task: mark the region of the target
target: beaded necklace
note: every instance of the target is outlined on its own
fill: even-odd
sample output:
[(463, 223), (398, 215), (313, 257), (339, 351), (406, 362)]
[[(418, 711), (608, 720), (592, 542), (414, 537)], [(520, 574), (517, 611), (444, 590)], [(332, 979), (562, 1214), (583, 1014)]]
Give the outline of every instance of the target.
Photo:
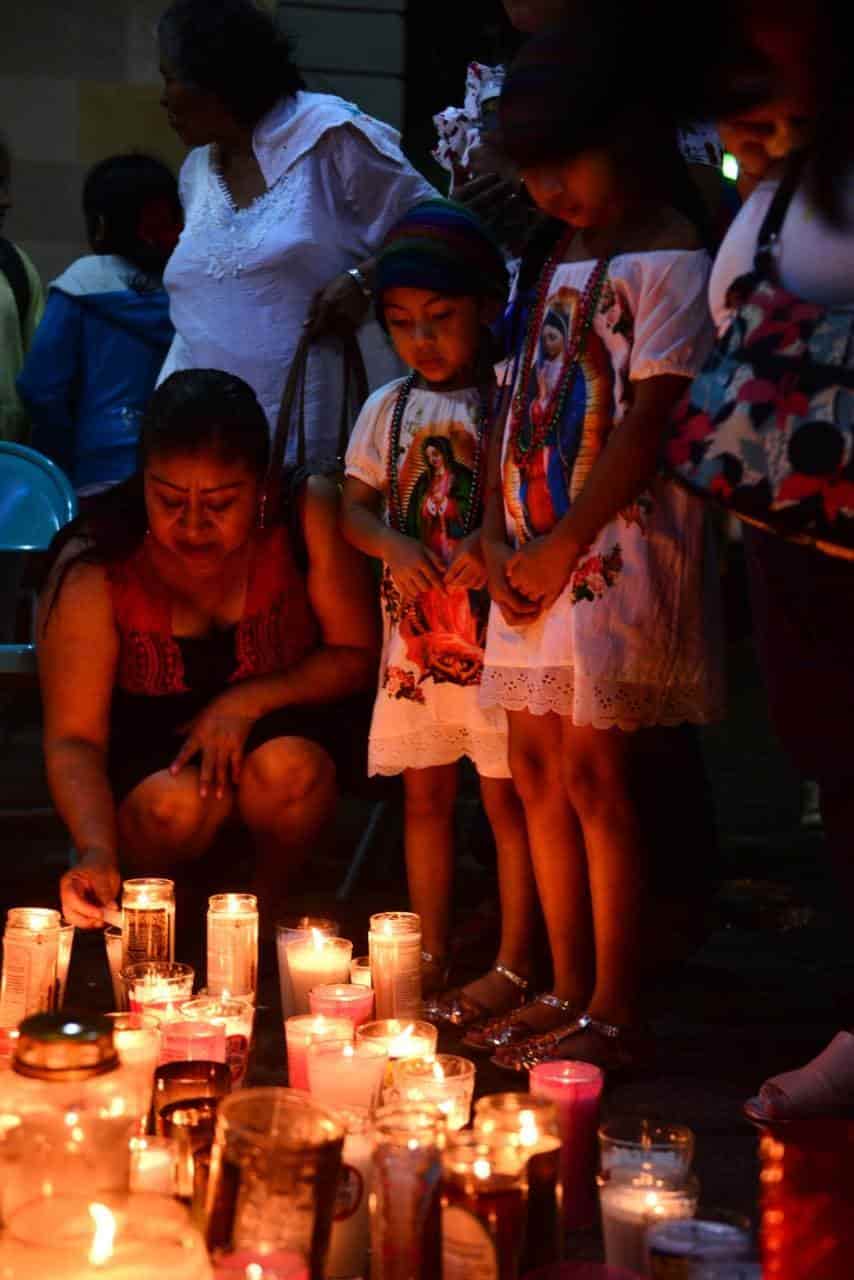
[(530, 423), (530, 387), (536, 351), (544, 321), (552, 279), (575, 233), (571, 230), (558, 244), (542, 270), (538, 284), (536, 305), (527, 327), (520, 375), (511, 405), (510, 445), (515, 463), (522, 466), (528, 456), (543, 446), (553, 428), (559, 423), (578, 368), (578, 363), (594, 321), (603, 285), (607, 275), (610, 258), (599, 259), (590, 274), (574, 319), (573, 331), (563, 358), (560, 375), (550, 395), (539, 425)]
[[(405, 520), (399, 486), (398, 462), (401, 430), (406, 407), (418, 375), (413, 372), (405, 380), (398, 394), (392, 419), (387, 460), (388, 503), (389, 519), (391, 526), (401, 533), (405, 533)], [(483, 468), (482, 463), (489, 418), (488, 399), (482, 392), (478, 395), (480, 408), (477, 427), (475, 451), (472, 472), (472, 482), (463, 522), (463, 538), (470, 533), (480, 504)]]

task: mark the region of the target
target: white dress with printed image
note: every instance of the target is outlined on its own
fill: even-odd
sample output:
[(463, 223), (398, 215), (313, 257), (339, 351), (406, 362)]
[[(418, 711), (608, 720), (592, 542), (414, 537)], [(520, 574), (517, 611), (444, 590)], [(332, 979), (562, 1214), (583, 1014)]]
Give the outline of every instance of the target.
[[(506, 715), (499, 707), (483, 709), (478, 702), (489, 604), (486, 592), (455, 587), (425, 591), (410, 605), (404, 603), (385, 565), (381, 589), (384, 637), (378, 689), (369, 739), (369, 774), (398, 774), (405, 769), (448, 765), (467, 755), (483, 777), (509, 777)], [(466, 531), (466, 515), (474, 482), (480, 398), (475, 388), (444, 393), (415, 387), (410, 393), (401, 426), (397, 470), (405, 533), (419, 540), (447, 564)], [(393, 415), (403, 381), (399, 379), (370, 396), (352, 433), (346, 459), (346, 473), (383, 495), (385, 518), (388, 522), (389, 448)]]
[[(484, 706), (568, 716), (577, 725), (630, 730), (648, 726), (707, 722), (722, 717), (724, 703), (717, 571), (702, 504), (671, 481), (657, 478), (646, 492), (602, 529), (592, 545), (582, 553), (566, 588), (551, 609), (528, 627), (511, 628), (493, 604), (490, 617), (482, 695)], [(694, 376), (704, 361), (713, 337), (705, 298), (710, 261), (704, 251), (660, 251), (616, 256), (611, 260), (594, 321), (558, 426), (551, 426), (541, 444), (537, 436), (550, 421), (549, 407), (540, 393), (545, 365), (553, 362), (554, 335), (546, 346), (540, 338), (532, 372), (525, 423), (515, 445), (508, 426), (502, 450), (502, 483), (508, 539), (514, 547), (547, 533), (568, 510), (611, 431), (617, 429), (630, 404), (633, 382), (665, 374)], [(569, 334), (594, 262), (560, 264), (550, 284), (547, 315), (564, 315)]]

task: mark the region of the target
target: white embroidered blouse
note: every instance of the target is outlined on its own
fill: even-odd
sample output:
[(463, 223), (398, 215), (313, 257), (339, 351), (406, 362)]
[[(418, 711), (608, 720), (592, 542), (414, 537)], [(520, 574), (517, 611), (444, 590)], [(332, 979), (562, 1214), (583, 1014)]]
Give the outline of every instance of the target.
[[(159, 380), (180, 369), (198, 367), (221, 369), (244, 378), (255, 389), (272, 429), (275, 424), (287, 372), (313, 295), (332, 278), (375, 253), (388, 229), (414, 204), (437, 193), (403, 158), (397, 132), (335, 96), (303, 92), (278, 104), (257, 126), (252, 145), (269, 190), (244, 209), (237, 209), (217, 169), (210, 145), (192, 150), (181, 170), (180, 186), (187, 224), (164, 276), (176, 335)], [(333, 347), (313, 350), (306, 387), (306, 421), (309, 463), (334, 456), (339, 423), (340, 377)], [(371, 322), (360, 333), (372, 386), (380, 385), (399, 369), (377, 325)]]

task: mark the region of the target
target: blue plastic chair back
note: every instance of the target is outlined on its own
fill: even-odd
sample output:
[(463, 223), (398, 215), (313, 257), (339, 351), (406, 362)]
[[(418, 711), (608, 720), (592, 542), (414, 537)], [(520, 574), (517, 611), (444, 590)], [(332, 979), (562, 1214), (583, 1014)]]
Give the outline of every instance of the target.
[(37, 551), (47, 549), (56, 533), (78, 513), (76, 496), (65, 474), (49, 459), (31, 448), (11, 442), (0, 441), (0, 551)]

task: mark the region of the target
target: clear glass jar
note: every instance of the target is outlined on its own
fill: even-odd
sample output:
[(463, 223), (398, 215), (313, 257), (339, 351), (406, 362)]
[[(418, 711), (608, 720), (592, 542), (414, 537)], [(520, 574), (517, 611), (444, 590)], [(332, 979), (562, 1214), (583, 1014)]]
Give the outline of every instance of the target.
[(4, 1222), (19, 1205), (47, 1194), (76, 1194), (84, 1185), (88, 1193), (128, 1192), (130, 1171), (130, 1138), (138, 1133), (142, 1119), (140, 1093), (135, 1073), (121, 1066), (109, 1023), (105, 1018), (55, 1013), (38, 1015), (22, 1022), (11, 1070), (0, 1077), (0, 1213)]
[(54, 1009), (57, 1003), (58, 989), (58, 960), (61, 916), (58, 911), (45, 908), (11, 908), (8, 913), (4, 932), (2, 978), (0, 982), (0, 1021), (4, 1027), (13, 1027), (29, 1016)]
[(174, 958), (175, 903), (174, 881), (163, 878), (150, 877), (124, 880), (122, 889), (123, 966), (149, 961), (171, 962)]
[(373, 1189), (371, 1205), (371, 1280), (433, 1280), (442, 1275), (441, 1216), (440, 1198), (441, 1156), (445, 1141), (445, 1120), (438, 1108), (424, 1105), (382, 1107), (375, 1116), (375, 1146), (373, 1158)]
[(421, 958), (422, 938), (420, 917), (416, 913), (402, 912), (384, 912), (370, 916), (369, 949), (371, 979), (375, 994), (375, 1016), (378, 1020), (394, 1018), (405, 1020), (417, 1019), (421, 1016), (422, 1002)]
[(207, 990), (212, 996), (235, 996), (255, 1001), (257, 982), (259, 913), (257, 896), (246, 893), (222, 893), (209, 897), (207, 917)]
[(442, 1195), (443, 1280), (469, 1280), (470, 1276), (488, 1277), (492, 1280), (518, 1280), (527, 1211), (524, 1177), (507, 1171), (503, 1158), (502, 1139), (489, 1143), (471, 1131), (449, 1134), (443, 1158)]

